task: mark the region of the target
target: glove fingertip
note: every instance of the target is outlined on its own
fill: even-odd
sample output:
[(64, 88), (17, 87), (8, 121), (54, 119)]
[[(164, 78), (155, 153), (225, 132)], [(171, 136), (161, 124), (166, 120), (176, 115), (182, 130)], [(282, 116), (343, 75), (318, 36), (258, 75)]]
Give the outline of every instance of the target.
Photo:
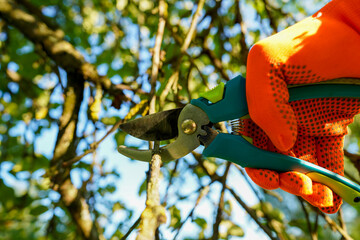
[(252, 180), (255, 183), (259, 186), (265, 189), (269, 190), (273, 190), (278, 188), (279, 186), (279, 176), (277, 172), (265, 169), (264, 169), (245, 168), (246, 171), (248, 175)]
[(269, 134), (269, 137), (272, 142), (277, 149), (283, 152), (286, 152), (291, 149), (294, 145), (295, 144), (297, 135), (291, 132), (286, 132), (284, 131), (283, 133), (277, 134), (270, 136)]
[(340, 208), (343, 202), (341, 198), (335, 193), (333, 193), (334, 196), (333, 201), (333, 205), (329, 207), (324, 207), (320, 208), (321, 211), (328, 214), (333, 214), (337, 212)]
[(250, 102), (249, 106), (249, 110), (250, 116), (253, 120), (266, 134), (277, 149), (283, 152), (290, 150), (294, 145), (296, 141), (297, 137), (297, 124), (296, 117), (292, 108), (288, 103), (280, 103), (275, 101), (262, 101), (260, 99), (255, 102)]
[(284, 172), (279, 174), (280, 180), (280, 188), (285, 191), (298, 196), (309, 195), (313, 194), (312, 181), (309, 177), (304, 174), (297, 172)]
[(333, 197), (333, 193), (331, 189), (326, 186), (316, 182), (313, 182), (313, 194), (309, 195), (303, 195), (302, 198), (309, 202), (312, 205), (316, 207), (321, 208), (332, 207), (334, 204)]

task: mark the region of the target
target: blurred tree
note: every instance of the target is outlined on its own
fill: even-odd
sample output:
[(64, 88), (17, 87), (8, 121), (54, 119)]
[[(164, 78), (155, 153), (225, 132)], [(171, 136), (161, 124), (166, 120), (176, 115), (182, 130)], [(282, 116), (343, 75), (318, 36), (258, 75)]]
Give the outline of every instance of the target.
[[(104, 146), (100, 144), (109, 139), (117, 145), (124, 144), (127, 138), (118, 128), (123, 121), (160, 110), (183, 106), (204, 91), (239, 74), (246, 75), (246, 59), (250, 46), (260, 39), (279, 31), (313, 13), (327, 2), (323, 0), (304, 1), (288, 0), (238, 0), (210, 1), (91, 0), (0, 0), (0, 217), (0, 239), (119, 239), (134, 238), (137, 234), (139, 239), (210, 239), (251, 238), (274, 239), (359, 239), (359, 213), (345, 204), (342, 211), (333, 216), (324, 215), (299, 199), (282, 192), (261, 190), (251, 184), (240, 167), (219, 159), (205, 159), (196, 151), (190, 156), (162, 165), (160, 159), (152, 159), (147, 181), (139, 187), (139, 196), (147, 189), (148, 199), (146, 209), (154, 214), (134, 215), (134, 210), (127, 206), (132, 200), (126, 197), (114, 198), (112, 193), (119, 191), (120, 169), (109, 169), (104, 166), (111, 159), (101, 159), (96, 155)], [(346, 175), (359, 183), (360, 156), (354, 153), (359, 149), (360, 124), (358, 118), (351, 127), (351, 133), (347, 139), (347, 159)], [(201, 213), (202, 206), (206, 206), (206, 214)], [(120, 224), (113, 226), (120, 215)], [(255, 200), (248, 200), (249, 195), (255, 196)], [(185, 191), (184, 186), (191, 186)]]

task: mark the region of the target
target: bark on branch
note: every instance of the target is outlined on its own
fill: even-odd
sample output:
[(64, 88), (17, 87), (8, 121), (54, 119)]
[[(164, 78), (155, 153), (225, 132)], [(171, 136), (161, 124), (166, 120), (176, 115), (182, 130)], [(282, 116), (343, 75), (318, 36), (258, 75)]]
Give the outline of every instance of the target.
[(95, 66), (85, 61), (82, 55), (68, 42), (64, 40), (64, 33), (61, 29), (53, 30), (45, 22), (21, 9), (13, 0), (0, 0), (0, 18), (4, 19), (8, 24), (13, 26), (19, 30), (28, 39), (36, 45), (41, 46), (44, 51), (56, 64), (68, 72), (73, 72), (79, 74), (82, 79), (95, 83), (100, 83), (105, 90), (114, 95), (123, 94), (121, 89), (116, 88), (116, 85), (112, 84), (110, 79), (104, 76), (100, 76), (97, 71)]
[(357, 169), (360, 175), (360, 155), (351, 153), (344, 149), (344, 154), (354, 165)]
[[(160, 170), (162, 163), (161, 156), (154, 153), (150, 162), (148, 177), (146, 207), (142, 214), (141, 213), (140, 230), (136, 240), (148, 240), (155, 239), (156, 230), (158, 229), (159, 225), (166, 222), (166, 217), (165, 208), (160, 203), (159, 185), (160, 179)], [(149, 114), (155, 113), (156, 97), (156, 83), (158, 79), (158, 75), (160, 64), (160, 60), (161, 42), (162, 44), (165, 25), (165, 21), (167, 14), (167, 5), (165, 0), (161, 0), (159, 3), (159, 23), (153, 53), (151, 81), (150, 103)], [(158, 149), (158, 146), (154, 147)]]
[(166, 222), (166, 216), (165, 209), (160, 203), (159, 187), (160, 177), (160, 168), (162, 163), (160, 155), (154, 154), (150, 163), (149, 175), (148, 179), (147, 190), (147, 194), (146, 207), (141, 215), (140, 230), (138, 235), (136, 239), (139, 240), (148, 240), (155, 239), (155, 234), (156, 230), (159, 226), (161, 224)]
[(78, 73), (68, 73), (68, 85), (65, 91), (65, 98), (62, 116), (60, 117), (59, 130), (49, 173), (55, 190), (59, 192), (61, 196), (61, 200), (68, 210), (82, 238), (88, 240), (99, 239), (99, 236), (90, 214), (89, 207), (84, 197), (80, 193), (78, 189), (72, 184), (70, 177), (70, 168), (63, 168), (63, 162), (74, 157), (76, 153), (76, 132), (78, 120), (78, 115), (83, 97), (84, 81)]

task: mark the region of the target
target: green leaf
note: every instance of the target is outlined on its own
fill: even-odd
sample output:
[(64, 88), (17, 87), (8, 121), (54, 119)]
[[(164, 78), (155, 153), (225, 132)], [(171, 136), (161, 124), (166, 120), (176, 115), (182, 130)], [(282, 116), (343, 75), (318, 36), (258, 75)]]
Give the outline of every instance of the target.
[(117, 146), (124, 145), (126, 135), (127, 135), (126, 133), (122, 131), (117, 131), (119, 132), (116, 132), (114, 136), (116, 141)]
[(116, 122), (120, 120), (120, 118), (115, 116), (111, 117), (105, 117), (100, 120), (100, 121), (106, 125), (112, 125), (116, 124)]
[(178, 229), (176, 228), (180, 227), (181, 221), (181, 217), (180, 210), (174, 205), (169, 208), (169, 209), (171, 217), (170, 226), (171, 227), (175, 229)]
[(243, 237), (244, 236), (244, 232), (242, 228), (241, 227), (234, 224), (233, 226), (228, 229), (228, 235), (233, 236)]
[(7, 206), (6, 202), (10, 201), (15, 198), (15, 193), (13, 189), (5, 185), (1, 178), (0, 180), (0, 191), (1, 195), (0, 202)]
[(139, 189), (138, 194), (140, 196), (146, 191), (147, 185), (147, 180), (145, 179), (142, 183)]
[(122, 203), (118, 202), (114, 203), (116, 204), (113, 204), (112, 212), (114, 212), (124, 209), (124, 205)]
[(106, 187), (107, 192), (112, 193), (116, 191), (116, 188), (114, 184), (111, 184), (107, 186)]
[(38, 206), (30, 210), (30, 214), (36, 216), (38, 216), (44, 213), (49, 210), (49, 208), (45, 206), (41, 205)]
[(202, 229), (206, 229), (207, 227), (207, 223), (205, 219), (200, 217), (198, 217), (193, 221)]
[(220, 234), (221, 238), (226, 239), (228, 239), (229, 236), (235, 236), (240, 237), (244, 236), (244, 232), (242, 228), (231, 221), (229, 220), (222, 220), (220, 224), (220, 228), (225, 230), (227, 231), (221, 231)]

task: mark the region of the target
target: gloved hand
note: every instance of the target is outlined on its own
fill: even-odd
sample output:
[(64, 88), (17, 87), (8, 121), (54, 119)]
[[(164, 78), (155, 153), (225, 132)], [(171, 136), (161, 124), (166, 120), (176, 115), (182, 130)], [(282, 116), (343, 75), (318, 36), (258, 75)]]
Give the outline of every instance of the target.
[[(347, 125), (351, 123), (355, 114), (359, 113), (360, 105), (360, 99), (331, 98), (304, 100), (288, 103), (289, 98), (287, 85), (313, 83), (344, 77), (360, 78), (360, 0), (334, 0), (312, 16), (292, 26), (281, 32), (263, 40), (254, 45), (250, 51), (248, 59), (246, 91), (250, 115), (251, 119), (239, 120), (243, 128), (240, 133), (252, 138), (255, 146), (271, 151), (275, 151), (290, 155), (322, 166), (338, 174), (343, 175), (343, 139), (347, 131)], [(260, 186), (267, 189), (274, 189), (279, 187), (288, 192), (302, 197), (310, 203), (327, 213), (336, 213), (343, 201), (326, 186), (312, 181), (306, 175), (296, 172), (279, 173), (269, 170), (245, 169), (251, 179)]]

